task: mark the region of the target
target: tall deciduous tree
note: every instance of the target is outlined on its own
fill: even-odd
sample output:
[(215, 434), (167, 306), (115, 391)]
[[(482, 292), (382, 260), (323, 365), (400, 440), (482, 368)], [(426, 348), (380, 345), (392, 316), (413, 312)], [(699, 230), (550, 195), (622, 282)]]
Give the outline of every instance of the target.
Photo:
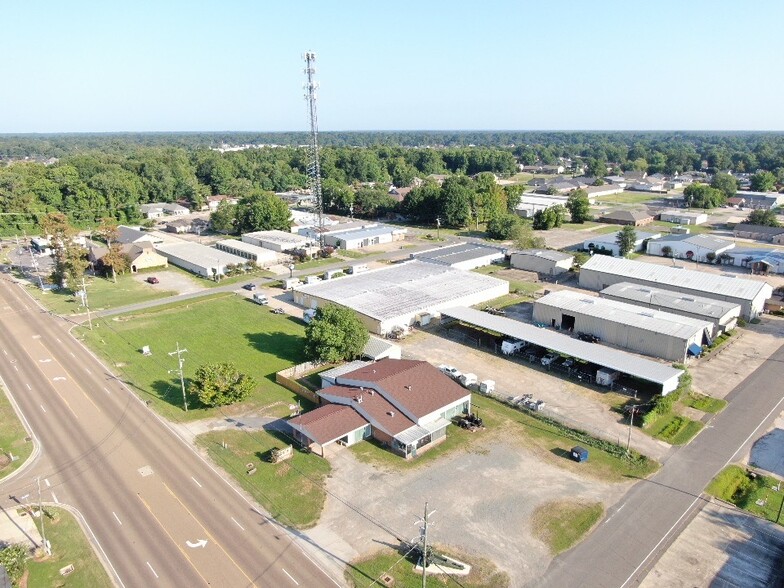
[(581, 188), (572, 192), (567, 199), (566, 207), (570, 214), (571, 218), (571, 222), (581, 224), (590, 219), (590, 205), (587, 192)]
[(734, 197), (738, 189), (738, 182), (736, 178), (729, 174), (723, 173), (716, 173), (711, 182), (711, 187), (719, 190), (724, 194), (726, 198), (730, 198)]
[(234, 364), (229, 362), (222, 362), (202, 365), (198, 368), (192, 383), (201, 403), (207, 406), (222, 406), (239, 402), (248, 397), (258, 384), (253, 377), (239, 372)]
[(536, 230), (548, 230), (554, 228), (560, 227), (563, 223), (565, 217), (566, 209), (560, 205), (548, 207), (547, 209), (537, 211), (533, 217), (533, 228)]
[(500, 240), (508, 240), (513, 238), (515, 232), (515, 228), (522, 222), (519, 216), (513, 213), (506, 212), (502, 212), (490, 220), (486, 226), (486, 231), (489, 238)]
[(726, 204), (727, 199), (724, 193), (720, 190), (701, 183), (696, 183), (688, 185), (684, 190), (684, 199), (688, 207), (702, 208), (705, 209), (719, 207)]
[(76, 291), (85, 271), (89, 265), (84, 249), (73, 241), (76, 231), (71, 225), (67, 217), (62, 212), (47, 214), (41, 221), (41, 227), (44, 233), (50, 240), (53, 251), (54, 263), (52, 274), (53, 281), (58, 284), (64, 284), (72, 291)]
[(469, 221), (471, 212), (470, 206), (474, 196), (470, 180), (464, 176), (450, 176), (444, 182), (441, 188), (441, 197), (443, 209), (444, 219), (447, 225), (454, 227), (463, 227), (467, 225)]
[(541, 249), (546, 247), (546, 243), (543, 237), (535, 234), (530, 223), (523, 221), (515, 226), (512, 231), (512, 238), (515, 242), (515, 246), (520, 249)]
[(761, 171), (751, 176), (751, 186), (752, 190), (766, 192), (771, 191), (774, 189), (776, 181), (776, 176), (772, 173), (768, 171)]
[(237, 205), (231, 203), (227, 200), (222, 200), (218, 205), (215, 211), (210, 214), (210, 223), (213, 230), (220, 233), (229, 234), (235, 231), (237, 223)]
[(623, 257), (634, 250), (637, 238), (637, 234), (634, 227), (630, 225), (626, 225), (618, 234), (616, 240), (616, 244), (618, 245), (620, 254)]
[(770, 210), (756, 209), (751, 212), (747, 218), (747, 223), (755, 225), (760, 225), (774, 227), (780, 227), (781, 225), (777, 218), (777, 216), (774, 211)]
[(277, 230), (290, 231), (291, 219), (289, 208), (283, 200), (272, 193), (261, 191), (255, 191), (252, 195), (239, 201), (237, 212), (237, 229), (240, 233), (264, 230)]
[(330, 363), (357, 358), (361, 353), (369, 337), (368, 331), (353, 311), (345, 307), (334, 305), (327, 305), (318, 308), (311, 322), (305, 328), (306, 344), (306, 353), (311, 359)]

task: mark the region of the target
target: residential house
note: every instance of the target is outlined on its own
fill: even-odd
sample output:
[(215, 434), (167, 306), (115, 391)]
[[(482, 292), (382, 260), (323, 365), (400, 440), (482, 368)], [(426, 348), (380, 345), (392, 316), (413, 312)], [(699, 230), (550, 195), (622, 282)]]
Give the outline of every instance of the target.
[(153, 233), (142, 231), (138, 228), (134, 228), (124, 225), (118, 225), (118, 231), (117, 242), (124, 244), (136, 243), (143, 242), (158, 243), (163, 240)]
[(708, 219), (708, 214), (697, 212), (691, 212), (687, 210), (675, 210), (663, 210), (659, 215), (660, 221), (675, 223), (681, 225), (697, 225), (706, 223)]
[(636, 226), (643, 226), (651, 223), (654, 219), (653, 215), (645, 211), (616, 210), (599, 217), (599, 222), (622, 225)]
[[(616, 256), (620, 256), (620, 248), (617, 242), (619, 232), (604, 234), (596, 234), (585, 240), (582, 247), (585, 251), (601, 253)], [(660, 238), (662, 233), (651, 233), (635, 231), (635, 241), (633, 245), (632, 252), (638, 252), (645, 249), (645, 244), (651, 240)]]
[(735, 225), (733, 233), (736, 238), (745, 238), (774, 243), (775, 244), (784, 244), (784, 227), (774, 227), (743, 223)]
[[(784, 204), (784, 194), (775, 192), (761, 192), (741, 191), (736, 193), (735, 198), (740, 198), (744, 201), (738, 206), (756, 209), (770, 210)], [(727, 201), (732, 202), (734, 198), (731, 198)]]
[(748, 268), (754, 274), (764, 275), (771, 274), (784, 274), (784, 250), (778, 249), (772, 249), (736, 248), (728, 251), (722, 256), (722, 263), (725, 265), (731, 265)]
[(389, 188), (388, 195), (391, 197), (397, 202), (402, 202), (407, 194), (414, 188), (410, 187), (397, 188), (394, 185)]
[(177, 219), (166, 224), (166, 231), (177, 234), (188, 233), (192, 232), (192, 225), (191, 221), (184, 219)]
[(235, 197), (227, 195), (212, 195), (207, 197), (207, 207), (210, 212), (214, 212), (219, 207), (220, 203), (225, 201), (229, 204), (237, 205), (238, 199)]
[[(156, 252), (151, 242), (147, 241), (141, 241), (137, 243), (129, 243), (121, 245), (121, 250), (128, 258), (131, 272), (136, 273), (140, 270), (159, 267), (166, 268), (168, 265), (168, 260)], [(96, 270), (102, 266), (103, 258), (108, 252), (108, 248), (94, 243), (88, 247), (88, 260)]]
[(426, 361), (383, 359), (335, 377), (335, 384), (317, 391), (323, 406), (288, 421), (295, 438), (304, 445), (317, 450), (323, 455), (324, 448), (332, 444), (351, 445), (370, 437), (385, 445), (393, 452), (407, 459), (412, 458), (443, 441), (452, 417), (471, 411), (471, 393)]
[(589, 202), (593, 203), (593, 200), (598, 197), (603, 197), (621, 193), (625, 190), (622, 186), (614, 184), (606, 184), (604, 185), (596, 186), (590, 185), (584, 189), (587, 193), (589, 198)]

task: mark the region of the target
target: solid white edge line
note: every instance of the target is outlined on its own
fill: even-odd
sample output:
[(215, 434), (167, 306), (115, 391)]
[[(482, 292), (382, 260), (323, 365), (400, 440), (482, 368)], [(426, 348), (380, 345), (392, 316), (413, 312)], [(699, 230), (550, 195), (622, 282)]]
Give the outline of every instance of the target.
[(298, 586), (299, 584), (293, 577), (292, 575), (287, 572), (285, 568), (281, 568), (284, 573)]
[(48, 479), (49, 478), (45, 478), (44, 480), (47, 487), (47, 488), (51, 487), (51, 485)]
[[(624, 588), (651, 556), (668, 537), (675, 528), (694, 506), (698, 501), (702, 500), (701, 494), (692, 502), (678, 519), (663, 536), (632, 573), (619, 588)], [(778, 411), (780, 406), (784, 400), (783, 396), (769, 413), (763, 418), (755, 428), (740, 445), (724, 465), (720, 468), (719, 472), (728, 466), (734, 459), (737, 454), (743, 447), (757, 432), (760, 428), (770, 417), (774, 412)]]
[(118, 524), (122, 526), (123, 524), (116, 513), (113, 510), (112, 513), (115, 519), (117, 520)]
[[(123, 381), (118, 379), (120, 386), (140, 405), (147, 409), (152, 416), (160, 423), (195, 456), (254, 511), (261, 516), (267, 516), (260, 512), (251, 501), (220, 472), (185, 439), (160, 415), (155, 411), (150, 409), (140, 397), (130, 389)], [(302, 539), (272, 517), (268, 517), (268, 521), (275, 525), (290, 538), (291, 544), (296, 546), (315, 566), (319, 570), (338, 588), (343, 587), (325, 568), (306, 554), (305, 549), (301, 544)], [(79, 346), (109, 373), (113, 373), (97, 355), (72, 334), (73, 328), (83, 325), (74, 325), (67, 331), (74, 342)]]
[(202, 488), (202, 484), (199, 483), (198, 480), (195, 479), (195, 477), (191, 476), (191, 478), (198, 487)]
[(158, 574), (155, 571), (149, 561), (145, 562), (157, 580), (159, 578)]
[(243, 531), (245, 531), (244, 527), (233, 517), (231, 517), (232, 521)]
[(44, 404), (41, 404), (39, 405), (44, 413), (46, 413), (47, 412), (43, 405)]

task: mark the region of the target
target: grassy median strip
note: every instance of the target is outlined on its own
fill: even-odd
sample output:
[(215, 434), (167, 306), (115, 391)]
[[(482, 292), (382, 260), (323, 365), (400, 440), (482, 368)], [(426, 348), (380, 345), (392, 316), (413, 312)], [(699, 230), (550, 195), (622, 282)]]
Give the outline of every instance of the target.
[(784, 516), (782, 512), (784, 497), (784, 487), (777, 478), (751, 472), (737, 465), (731, 465), (723, 470), (711, 481), (706, 490), (710, 494), (734, 505), (755, 515), (780, 524), (784, 524)]
[[(80, 327), (78, 332), (93, 351), (105, 359), (108, 365), (133, 386), (143, 400), (149, 400), (154, 408), (164, 416), (173, 420), (190, 420), (223, 415), (219, 410), (200, 406), (195, 396), (189, 396), (189, 412), (184, 412), (181, 386), (177, 373), (177, 358), (169, 355), (177, 346), (188, 351), (183, 354), (186, 387), (200, 365), (225, 361), (234, 363), (240, 372), (252, 375), (260, 383), (246, 402), (231, 406), (231, 412), (253, 410), (276, 403), (296, 404), (296, 394), (275, 383), (275, 372), (304, 360), (304, 325), (298, 320), (286, 315), (274, 315), (268, 307), (258, 305), (234, 294), (219, 294), (95, 321), (93, 331)], [(152, 355), (146, 356), (141, 353), (143, 346), (149, 346)]]
[[(356, 588), (369, 586), (374, 583), (378, 586), (395, 586), (395, 588), (421, 588), (422, 584), (421, 571), (415, 572), (413, 554), (406, 558), (403, 553), (387, 549), (348, 563), (345, 574), (348, 584)], [(472, 566), (470, 574), (466, 576), (455, 576), (456, 581), (449, 581), (447, 574), (428, 575), (428, 586), (461, 586), (465, 588), (505, 588), (511, 584), (507, 573), (498, 571), (494, 564), (488, 560), (471, 555), (462, 554), (454, 549), (436, 545), (436, 552), (458, 560)], [(394, 583), (380, 581), (381, 576), (387, 576), (393, 579)]]
[(6, 394), (4, 387), (0, 392), (0, 479), (4, 478), (23, 465), (32, 452), (33, 444), (31, 440), (27, 440), (27, 433), (17, 416)]
[(689, 442), (701, 431), (704, 426), (701, 422), (692, 420), (679, 415), (669, 414), (658, 419), (649, 425), (647, 429), (648, 434), (655, 438), (666, 442), (672, 445), (683, 445)]
[[(274, 464), (267, 461), (270, 450), (275, 447), (281, 448), (291, 443), (291, 440), (279, 434), (262, 431), (217, 431), (199, 435), (196, 439), (197, 444), (207, 450), (212, 460), (232, 476), (274, 518), (285, 524), (302, 529), (314, 526), (317, 522), (322, 510), (326, 496), (323, 486), (325, 478), (331, 470), (329, 462), (314, 454), (302, 451), (295, 445), (293, 456), (288, 460)], [(253, 465), (256, 471), (248, 474), (248, 465)]]
[[(29, 588), (60, 586), (91, 588), (109, 587), (113, 585), (82, 530), (72, 514), (64, 509), (45, 507), (46, 514), (44, 522), (46, 538), (51, 543), (52, 555), (29, 560), (27, 584)], [(72, 565), (74, 570), (66, 576), (61, 575), (60, 570)]]
[(694, 392), (692, 392), (683, 399), (683, 404), (693, 408), (702, 412), (715, 414), (722, 411), (727, 405), (727, 401), (702, 394)]
[(604, 506), (600, 503), (581, 504), (570, 501), (561, 500), (547, 503), (538, 507), (532, 515), (532, 526), (534, 535), (546, 544), (553, 555), (563, 552), (579, 542), (596, 524), (601, 518), (604, 512)]

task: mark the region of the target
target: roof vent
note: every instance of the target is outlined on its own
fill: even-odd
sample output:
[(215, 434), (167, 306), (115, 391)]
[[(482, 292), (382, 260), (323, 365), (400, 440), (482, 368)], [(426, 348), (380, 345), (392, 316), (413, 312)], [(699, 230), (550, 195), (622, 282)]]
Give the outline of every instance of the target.
[(387, 414), (388, 416), (393, 417), (394, 417), (395, 414), (394, 411), (388, 411)]
[(375, 391), (376, 390), (370, 389), (369, 388), (368, 392), (370, 396), (373, 396)]
[(356, 397), (356, 402), (359, 404), (361, 404), (363, 399), (362, 395), (358, 395), (360, 396)]
[(412, 386), (410, 385), (406, 385), (405, 388), (410, 391), (412, 388)]

